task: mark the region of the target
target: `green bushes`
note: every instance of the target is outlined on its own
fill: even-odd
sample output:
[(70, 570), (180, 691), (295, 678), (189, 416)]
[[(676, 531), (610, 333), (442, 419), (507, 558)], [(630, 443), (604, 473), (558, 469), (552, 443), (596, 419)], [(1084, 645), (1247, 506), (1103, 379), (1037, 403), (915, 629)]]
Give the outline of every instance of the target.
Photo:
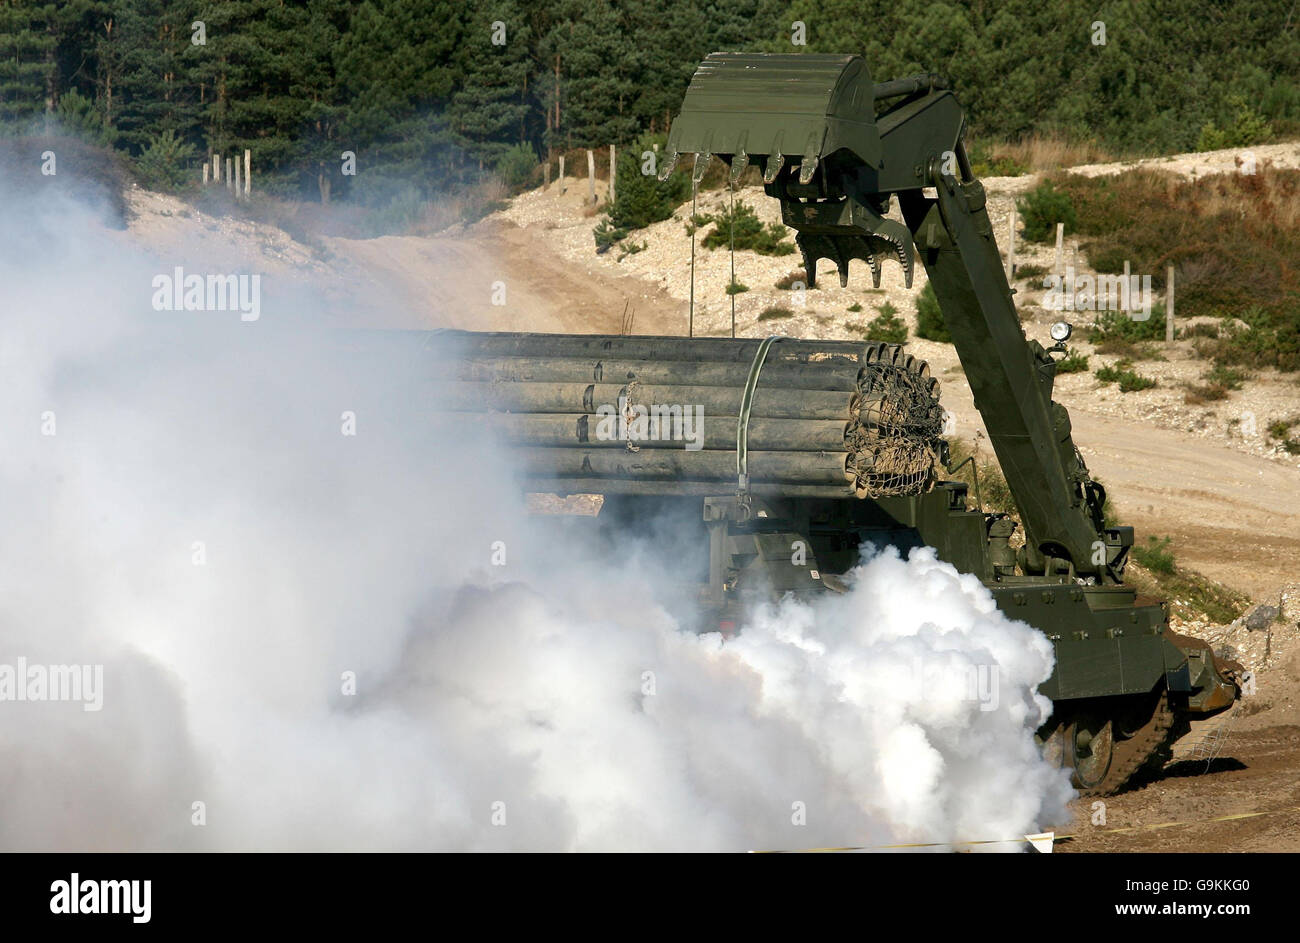
[(1146, 546), (1135, 544), (1131, 551), (1136, 561), (1144, 567), (1154, 573), (1166, 575), (1172, 575), (1175, 571), (1175, 561), (1173, 553), (1169, 549), (1170, 537), (1158, 538), (1149, 535)]
[(1118, 383), (1120, 391), (1125, 393), (1147, 389), (1157, 386), (1157, 380), (1141, 376), (1130, 369), (1130, 362), (1126, 360), (1120, 360), (1116, 364), (1100, 368), (1094, 372), (1094, 376), (1105, 384)]
[(1229, 95), (1228, 105), (1235, 109), (1234, 117), (1221, 128), (1212, 121), (1202, 127), (1197, 147), (1197, 151), (1210, 151), (1265, 143), (1273, 138), (1273, 129), (1267, 119), (1252, 108), (1242, 95)]
[(1099, 314), (1088, 332), (1088, 340), (1095, 345), (1098, 353), (1115, 355), (1130, 359), (1164, 360), (1154, 343), (1165, 337), (1165, 311), (1162, 303), (1152, 304), (1150, 315), (1146, 320), (1136, 320), (1127, 311), (1104, 311)]
[(151, 139), (135, 162), (137, 174), (144, 185), (152, 189), (174, 190), (193, 180), (193, 170), (189, 165), (196, 153), (195, 147), (179, 138), (169, 129)]
[(899, 344), (905, 343), (908, 335), (908, 330), (906, 324), (898, 315), (898, 309), (888, 302), (886, 302), (878, 308), (879, 314), (867, 325), (865, 333), (868, 340), (872, 341)]
[(1087, 372), (1089, 357), (1073, 349), (1068, 349), (1066, 356), (1058, 361), (1056, 371), (1058, 375), (1068, 373)]
[(539, 165), (538, 157), (530, 144), (520, 143), (503, 152), (496, 162), (496, 172), (506, 186), (513, 190), (522, 189), (530, 183)]
[(1074, 232), (1077, 226), (1077, 215), (1069, 194), (1057, 190), (1050, 179), (1017, 199), (1017, 209), (1024, 223), (1024, 235), (1027, 240), (1042, 243), (1054, 241), (1057, 223), (1064, 223), (1066, 232)]
[(715, 214), (697, 214), (692, 221), (698, 229), (713, 223), (715, 228), (703, 238), (701, 245), (708, 249), (728, 248), (732, 246), (734, 223), (734, 248), (739, 251), (744, 250), (753, 251), (761, 255), (778, 256), (793, 254), (796, 250), (795, 245), (787, 240), (788, 232), (780, 223), (763, 224), (754, 209), (743, 202), (736, 202), (733, 211), (727, 207)]
[(658, 181), (653, 161), (643, 165), (641, 155), (645, 152), (654, 153), (653, 145), (663, 141), (652, 136), (645, 136), (619, 154), (616, 169), (616, 201), (606, 209), (606, 217), (593, 232), (598, 252), (606, 251), (633, 231), (670, 218), (675, 210), (690, 194), (690, 184), (687, 175), (680, 172), (672, 174), (667, 181)]
[(917, 336), (932, 341), (951, 343), (952, 339), (944, 320), (940, 306), (931, 284), (928, 281), (917, 298)]

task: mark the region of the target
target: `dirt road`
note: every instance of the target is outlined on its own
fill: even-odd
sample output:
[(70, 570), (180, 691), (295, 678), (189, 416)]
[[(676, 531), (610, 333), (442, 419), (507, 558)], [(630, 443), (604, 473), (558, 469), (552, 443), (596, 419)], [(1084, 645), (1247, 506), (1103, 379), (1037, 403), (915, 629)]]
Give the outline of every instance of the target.
[(486, 221), (463, 235), (425, 238), (394, 236), (365, 240), (327, 239), (331, 251), (352, 269), (350, 282), (367, 281), (391, 298), (395, 325), (413, 328), (439, 327), (481, 331), (534, 331), (552, 333), (619, 333), (625, 305), (635, 310), (634, 330), (676, 333), (685, 331), (686, 313), (665, 292), (634, 277), (597, 274), (591, 269), (552, 254), (539, 234), (505, 223)]
[(1104, 800), (1104, 808), (1093, 806), (1097, 800), (1077, 800), (1074, 804), (1075, 822), (1060, 831), (1074, 837), (1056, 844), (1056, 852), (1300, 852), (1300, 745), (1300, 725), (1279, 725), (1232, 732), (1218, 758), (1189, 758), (1169, 764), (1160, 775), (1142, 785)]

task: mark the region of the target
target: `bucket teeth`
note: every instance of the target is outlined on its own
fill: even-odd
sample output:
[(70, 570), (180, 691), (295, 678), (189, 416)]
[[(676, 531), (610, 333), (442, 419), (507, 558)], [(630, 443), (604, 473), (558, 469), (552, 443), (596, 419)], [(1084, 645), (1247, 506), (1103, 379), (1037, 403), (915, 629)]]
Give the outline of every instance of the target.
[(882, 271), (881, 264), (878, 256), (867, 248), (867, 260), (871, 270), (873, 288), (880, 288)]
[(802, 186), (810, 183), (817, 168), (819, 161), (818, 156), (814, 153), (805, 154), (800, 167), (799, 182)]
[(897, 260), (904, 270), (905, 286), (910, 289), (912, 284), (914, 271), (914, 258), (911, 237), (906, 227), (894, 220), (883, 219), (871, 235), (871, 242), (880, 253), (890, 255)]
[(770, 184), (775, 181), (783, 166), (786, 158), (779, 151), (770, 155), (766, 160), (763, 178), (764, 184)]
[(702, 154), (696, 153), (694, 160), (692, 179), (692, 185), (698, 186), (706, 171), (713, 154), (707, 152)]
[(870, 268), (874, 288), (881, 287), (882, 261), (893, 258), (902, 266), (906, 287), (911, 288), (914, 271), (914, 251), (910, 231), (899, 221), (886, 218), (873, 207), (848, 201), (784, 199), (782, 203), (782, 221), (797, 232), (797, 242), (806, 257), (831, 259), (839, 270), (841, 285), (847, 286), (849, 260), (856, 258), (865, 261)]
[(749, 155), (742, 151), (733, 157), (731, 164), (731, 169), (730, 180), (733, 185), (737, 183), (749, 165)]
[(662, 168), (658, 176), (658, 180), (662, 182), (667, 181), (672, 173), (680, 156), (678, 152), (674, 151), (667, 155)]
[(879, 288), (881, 279), (880, 255), (874, 251), (870, 240), (860, 235), (829, 235), (796, 233), (796, 241), (804, 260), (804, 268), (807, 275), (807, 287), (816, 288), (816, 262), (823, 257), (829, 259), (836, 264), (841, 287), (847, 287), (849, 263), (854, 258), (865, 261), (871, 270), (873, 286)]
[(801, 253), (804, 263), (804, 268), (806, 280), (806, 287), (812, 289), (816, 287), (816, 275), (817, 257), (801, 245)]

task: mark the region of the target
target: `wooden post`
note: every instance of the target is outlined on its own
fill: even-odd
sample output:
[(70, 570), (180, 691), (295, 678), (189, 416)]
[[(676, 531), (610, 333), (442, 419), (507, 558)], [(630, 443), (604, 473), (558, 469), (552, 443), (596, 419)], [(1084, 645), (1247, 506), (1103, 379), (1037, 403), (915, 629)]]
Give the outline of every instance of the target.
[(1078, 301), (1075, 298), (1076, 289), (1079, 272), (1079, 263), (1078, 240), (1072, 240), (1071, 247), (1071, 272), (1069, 289), (1069, 295), (1072, 300), (1072, 305)]
[(1016, 208), (1013, 206), (1010, 213), (1008, 239), (1007, 270), (1007, 275), (1008, 281), (1012, 281), (1015, 276), (1015, 270), (1016, 266), (1015, 259), (1016, 221), (1017, 219)]
[(609, 145), (609, 176), (608, 197), (607, 202), (611, 205), (615, 202), (616, 196), (616, 155), (615, 144)]
[(565, 157), (564, 155), (560, 155), (559, 160), (557, 184), (562, 195), (564, 193)]
[(232, 189), (232, 161), (230, 157), (225, 157), (225, 168), (227, 189)]
[(216, 154), (212, 154), (212, 179), (214, 184), (220, 182), (221, 178), (220, 174), (221, 168), (220, 157)]
[(544, 190), (549, 189), (551, 181), (551, 166), (548, 160), (544, 162)]
[(246, 198), (251, 194), (251, 149), (245, 149), (244, 154), (244, 194)]
[(1058, 223), (1056, 231), (1056, 247), (1055, 266), (1057, 274), (1064, 274), (1063, 266), (1064, 262), (1063, 251), (1063, 223)]
[(1175, 294), (1175, 273), (1174, 266), (1170, 265), (1167, 269), (1166, 316), (1165, 338), (1167, 343), (1171, 343), (1174, 338)]
[(204, 187), (209, 183), (210, 168), (209, 164), (205, 161), (203, 168), (202, 180)]
[(1133, 302), (1132, 293), (1130, 287), (1130, 261), (1126, 259), (1123, 264), (1123, 283), (1121, 289), (1121, 297), (1127, 300), (1126, 314), (1131, 318), (1131, 313), (1133, 309)]
[(586, 152), (587, 156), (588, 174), (589, 178), (588, 195), (589, 203), (596, 204), (595, 182), (594, 152), (588, 148)]
[(241, 161), (236, 157), (233, 164), (234, 172), (233, 183), (235, 196), (238, 198), (242, 195), (242, 182)]

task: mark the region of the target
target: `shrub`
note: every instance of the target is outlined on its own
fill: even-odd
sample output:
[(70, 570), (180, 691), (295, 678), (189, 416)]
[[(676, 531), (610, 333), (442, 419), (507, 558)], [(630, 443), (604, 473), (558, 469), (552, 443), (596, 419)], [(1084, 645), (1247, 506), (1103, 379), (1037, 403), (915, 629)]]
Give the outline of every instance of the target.
[(1117, 382), (1121, 392), (1131, 392), (1151, 388), (1157, 386), (1157, 380), (1141, 376), (1129, 369), (1130, 363), (1124, 359), (1111, 366), (1104, 366), (1093, 373), (1097, 379), (1106, 384)]
[(1024, 221), (1024, 235), (1027, 240), (1041, 243), (1054, 241), (1057, 223), (1064, 223), (1066, 232), (1075, 232), (1077, 225), (1077, 215), (1069, 194), (1057, 190), (1051, 180), (1042, 182), (1034, 189), (1017, 199), (1017, 208)]
[(137, 174), (146, 186), (157, 189), (176, 189), (193, 180), (189, 163), (196, 153), (194, 145), (179, 138), (169, 129), (151, 139), (136, 161)]
[(733, 223), (734, 225), (734, 249), (753, 251), (761, 255), (778, 256), (793, 254), (796, 250), (795, 245), (787, 240), (788, 232), (781, 223), (763, 224), (752, 207), (742, 202), (737, 202), (733, 210), (726, 208), (716, 214), (699, 214), (693, 221), (700, 227), (713, 222), (715, 228), (703, 238), (701, 245), (707, 249), (728, 248), (733, 245)]
[(1162, 340), (1165, 336), (1165, 311), (1163, 303), (1154, 303), (1149, 317), (1145, 320), (1135, 320), (1128, 311), (1108, 311), (1100, 312), (1089, 330), (1089, 340), (1096, 345), (1111, 340), (1140, 341)]
[(733, 295), (749, 291), (749, 288), (741, 283), (733, 280), (725, 289), (726, 294)]
[(1215, 324), (1202, 322), (1178, 329), (1178, 338), (1206, 338), (1217, 339), (1220, 335), (1220, 330), (1219, 326)]
[(917, 299), (917, 336), (932, 341), (951, 343), (952, 339), (944, 320), (940, 306), (931, 283), (927, 282)]
[(648, 151), (653, 153), (653, 144), (662, 142), (652, 136), (644, 136), (631, 147), (625, 149), (619, 154), (616, 168), (616, 201), (608, 206), (606, 218), (596, 230), (597, 251), (604, 251), (633, 231), (670, 218), (675, 210), (689, 195), (690, 183), (687, 175), (681, 172), (672, 173), (667, 181), (659, 181), (655, 173), (642, 173), (643, 169), (654, 170), (649, 162), (643, 166), (641, 154)]
[(1152, 572), (1171, 576), (1175, 571), (1175, 561), (1173, 553), (1169, 549), (1170, 537), (1158, 538), (1149, 535), (1146, 546), (1134, 544), (1132, 551), (1135, 560), (1144, 567)]
[(756, 320), (761, 321), (775, 320), (788, 318), (793, 316), (793, 310), (782, 306), (769, 306), (759, 313)]
[(630, 232), (626, 229), (616, 228), (607, 217), (593, 230), (593, 234), (598, 254), (602, 254), (626, 237)]
[(539, 164), (538, 158), (531, 145), (526, 143), (518, 143), (507, 150), (497, 159), (495, 167), (497, 174), (508, 187), (514, 190), (521, 189), (530, 183)]
[(1008, 154), (999, 154), (979, 143), (972, 143), (969, 149), (969, 155), (972, 172), (976, 177), (1001, 176), (1020, 176), (1029, 172), (1029, 166), (1016, 157)]
[(1228, 100), (1229, 106), (1236, 109), (1232, 119), (1221, 128), (1213, 122), (1208, 122), (1202, 127), (1197, 146), (1198, 151), (1218, 150), (1264, 143), (1273, 137), (1273, 129), (1267, 119), (1251, 107), (1242, 95), (1231, 95)]
[(907, 326), (899, 316), (897, 308), (887, 301), (878, 308), (879, 315), (870, 322), (866, 330), (867, 340), (896, 344), (901, 344), (906, 341), (908, 334)]
[(1204, 379), (1215, 385), (1220, 385), (1229, 390), (1240, 390), (1245, 380), (1249, 378), (1248, 374), (1244, 371), (1219, 365), (1215, 365), (1206, 375)]
[(792, 290), (796, 284), (803, 288), (807, 288), (807, 277), (806, 272), (802, 269), (798, 269), (790, 272), (783, 276), (775, 282), (775, 287), (784, 290)]
[(1073, 349), (1068, 349), (1065, 357), (1058, 361), (1056, 370), (1057, 374), (1087, 372), (1089, 357)]
[(1184, 394), (1184, 403), (1190, 405), (1202, 405), (1206, 403), (1219, 401), (1227, 398), (1229, 391), (1227, 387), (1218, 383), (1211, 383), (1203, 385), (1190, 385)]

